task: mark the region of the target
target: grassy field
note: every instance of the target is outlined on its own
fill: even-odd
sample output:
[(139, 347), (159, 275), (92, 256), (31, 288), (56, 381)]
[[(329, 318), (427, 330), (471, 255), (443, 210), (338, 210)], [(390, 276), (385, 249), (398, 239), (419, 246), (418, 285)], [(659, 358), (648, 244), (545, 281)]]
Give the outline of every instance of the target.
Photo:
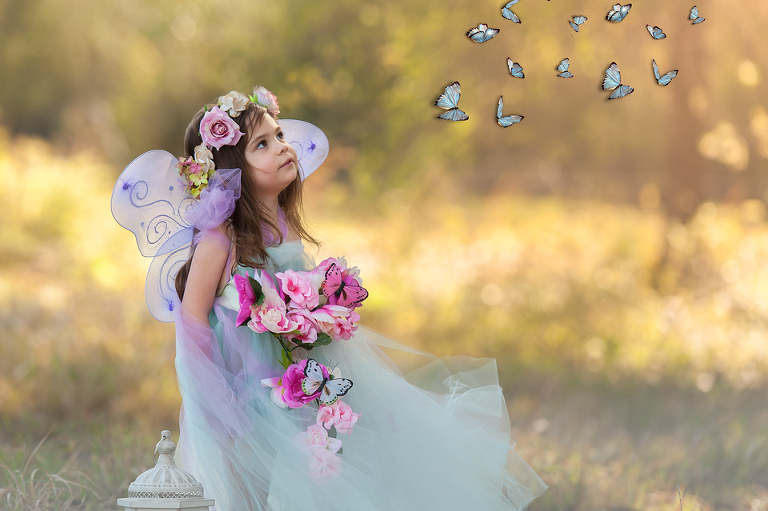
[[(679, 510), (677, 487), (681, 485), (683, 510), (768, 510), (768, 410), (764, 405), (768, 364), (768, 234), (762, 201), (702, 205), (686, 223), (666, 217), (653, 200), (641, 201), (643, 207), (553, 198), (463, 197), (446, 184), (432, 197), (413, 197), (403, 190), (385, 192), (368, 214), (353, 218), (340, 213), (347, 193), (343, 184), (319, 181), (308, 186), (308, 211), (324, 243), (317, 256), (343, 255), (360, 268), (371, 297), (362, 309), (363, 323), (405, 343), (443, 355), (458, 353), (497, 358), (519, 451), (551, 487), (533, 506), (532, 510)], [(140, 258), (131, 235), (113, 222), (108, 203), (116, 171), (87, 156), (57, 158), (43, 141), (0, 138), (0, 170), (18, 177), (0, 190), (0, 200), (7, 205), (5, 222), (0, 223), (0, 486), (0, 503), (11, 509), (49, 509), (111, 509), (137, 475), (151, 466), (151, 454), (161, 429), (176, 428), (179, 402), (173, 363), (173, 326), (155, 322), (144, 308), (143, 283), (148, 262)]]

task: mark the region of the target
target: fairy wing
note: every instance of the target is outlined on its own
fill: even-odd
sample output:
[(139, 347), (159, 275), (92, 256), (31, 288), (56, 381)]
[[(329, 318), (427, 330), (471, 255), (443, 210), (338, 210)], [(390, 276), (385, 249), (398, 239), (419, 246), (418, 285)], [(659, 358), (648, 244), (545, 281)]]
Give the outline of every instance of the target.
[(329, 142), (327, 137), (321, 129), (311, 123), (304, 121), (292, 119), (279, 119), (277, 122), (283, 130), (284, 137), (296, 151), (298, 159), (298, 166), (300, 170), (302, 181), (310, 175), (324, 162), (329, 153)]
[(620, 71), (617, 64), (613, 61), (606, 70), (605, 75), (602, 86), (603, 90), (611, 90), (615, 89), (621, 85), (621, 80)]

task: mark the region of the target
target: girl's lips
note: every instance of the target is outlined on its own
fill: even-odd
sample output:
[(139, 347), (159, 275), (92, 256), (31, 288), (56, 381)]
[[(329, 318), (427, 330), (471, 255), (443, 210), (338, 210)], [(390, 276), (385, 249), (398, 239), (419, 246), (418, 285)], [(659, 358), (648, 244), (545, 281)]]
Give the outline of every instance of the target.
[(281, 168), (287, 165), (288, 164), (293, 162), (293, 160), (292, 159), (288, 159), (285, 163), (280, 166), (279, 168)]

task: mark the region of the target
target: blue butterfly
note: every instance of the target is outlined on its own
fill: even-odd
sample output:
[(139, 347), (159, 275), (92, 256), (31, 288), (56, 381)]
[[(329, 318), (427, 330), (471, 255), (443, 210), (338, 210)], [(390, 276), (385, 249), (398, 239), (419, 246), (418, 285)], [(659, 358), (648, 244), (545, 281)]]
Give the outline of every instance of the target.
[(602, 88), (604, 90), (613, 90), (612, 94), (607, 98), (610, 100), (624, 97), (631, 93), (635, 90), (630, 86), (621, 84), (621, 80), (620, 71), (616, 63), (612, 62), (605, 72), (605, 77), (603, 81)]
[(559, 71), (558, 77), (569, 78), (573, 77), (573, 74), (568, 71), (570, 65), (569, 58), (565, 58), (561, 62), (557, 67), (556, 70)]
[(505, 19), (513, 21), (515, 23), (521, 23), (520, 19), (515, 13), (510, 10), (510, 7), (514, 5), (520, 1), (518, 0), (510, 0), (502, 9), (502, 15)]
[(520, 115), (503, 116), (503, 96), (500, 96), (497, 109), (497, 121), (499, 125), (506, 128), (512, 125), (521, 121), (525, 117)]
[(514, 77), (521, 78), (525, 78), (522, 66), (518, 63), (514, 63), (511, 58), (508, 58), (508, 67), (510, 74)]
[(694, 6), (691, 10), (689, 15), (689, 19), (692, 20), (692, 24), (698, 24), (703, 22), (706, 20), (703, 18), (699, 17), (699, 14), (697, 6)]
[(668, 85), (678, 74), (678, 70), (674, 70), (667, 73), (663, 76), (661, 76), (657, 65), (654, 58), (652, 61), (653, 71), (658, 84), (664, 86)]
[(467, 36), (473, 41), (478, 43), (482, 43), (487, 41), (493, 38), (499, 33), (498, 29), (489, 28), (486, 24), (481, 23), (476, 27), (467, 32)]
[(589, 19), (585, 16), (573, 16), (572, 15), (573, 21), (568, 20), (571, 27), (572, 27), (574, 31), (579, 32), (579, 26), (581, 25)]
[(657, 26), (653, 27), (649, 25), (647, 25), (647, 29), (652, 37), (657, 40), (663, 39), (667, 37), (666, 36), (661, 28)]
[(468, 115), (463, 111), (458, 109), (458, 103), (461, 91), (459, 82), (455, 82), (445, 88), (445, 92), (439, 96), (435, 103), (439, 107), (448, 110), (448, 111), (438, 115), (438, 118), (452, 121), (465, 121), (469, 119)]
[(618, 23), (622, 21), (628, 14), (631, 8), (632, 4), (627, 4), (623, 6), (617, 3), (612, 8), (608, 13), (606, 17), (607, 20), (614, 23)]

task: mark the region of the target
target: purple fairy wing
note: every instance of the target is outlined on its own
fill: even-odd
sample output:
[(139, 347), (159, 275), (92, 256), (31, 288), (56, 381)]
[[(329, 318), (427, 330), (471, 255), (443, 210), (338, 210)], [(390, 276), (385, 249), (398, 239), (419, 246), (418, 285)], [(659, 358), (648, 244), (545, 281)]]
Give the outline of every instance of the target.
[(328, 139), (322, 130), (313, 124), (304, 121), (292, 119), (281, 119), (277, 122), (283, 129), (286, 140), (293, 146), (296, 151), (302, 179), (305, 179), (321, 165), (328, 155), (329, 149), (329, 143)]

